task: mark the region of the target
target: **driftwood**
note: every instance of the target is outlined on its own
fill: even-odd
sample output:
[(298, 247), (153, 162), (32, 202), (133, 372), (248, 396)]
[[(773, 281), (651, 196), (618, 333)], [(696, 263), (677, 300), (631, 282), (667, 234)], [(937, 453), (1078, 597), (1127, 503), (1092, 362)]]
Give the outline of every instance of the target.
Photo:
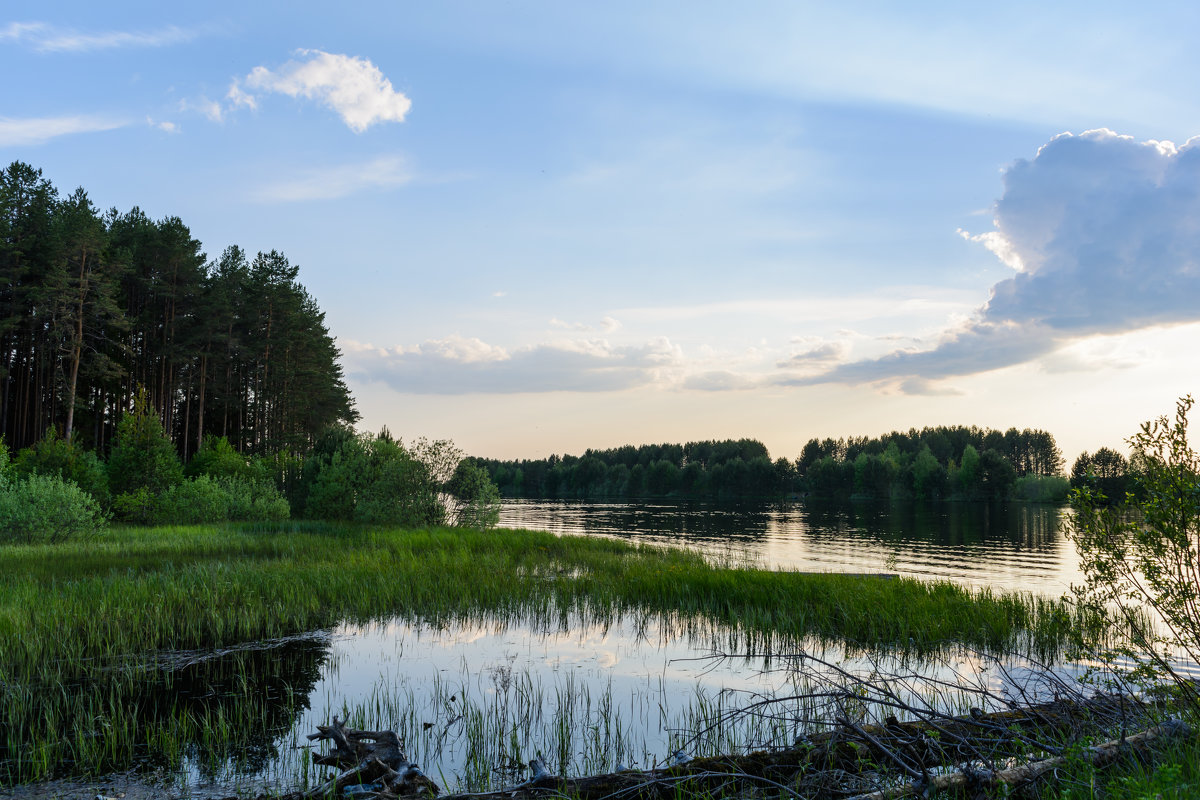
[(285, 795), (283, 800), (313, 800), (345, 794), (354, 794), (365, 798), (426, 797), (440, 794), (440, 787), (423, 773), (417, 764), (410, 762), (404, 752), (400, 739), (394, 731), (360, 731), (348, 728), (335, 716), (330, 726), (318, 726), (318, 732), (307, 737), (311, 741), (332, 740), (333, 746), (329, 754), (313, 755), (313, 764), (336, 767), (342, 770), (339, 774), (308, 792)]
[[(799, 739), (793, 747), (735, 755), (690, 759), (678, 753), (669, 767), (570, 778), (552, 774), (538, 757), (529, 762), (530, 780), (498, 791), (451, 794), (442, 800), (529, 800), (553, 795), (589, 800), (664, 800), (686, 794), (716, 796), (772, 794), (797, 797), (859, 794), (851, 800), (897, 800), (935, 790), (979, 789), (1003, 784), (1014, 788), (1035, 781), (1068, 761), (1064, 754), (1000, 769), (979, 760), (980, 742), (1055, 734), (1076, 730), (1081, 718), (1103, 716), (1119, 705), (1127, 712), (1134, 700), (1103, 695), (1086, 700), (1060, 700), (1016, 710), (900, 722), (890, 717), (883, 725), (859, 724), (843, 718), (834, 729)], [(320, 727), (309, 739), (334, 743), (329, 754), (313, 756), (314, 763), (336, 767), (342, 771), (313, 790), (284, 796), (284, 800), (311, 800), (343, 796), (374, 800), (438, 796), (440, 788), (407, 759), (398, 736), (392, 731), (365, 732), (348, 729), (335, 717), (332, 725)], [(1163, 740), (1193, 735), (1185, 723), (1170, 721), (1141, 732), (1079, 751), (1077, 756), (1102, 767), (1127, 754), (1143, 756)], [(900, 768), (896, 776), (908, 781), (880, 789), (880, 765)], [(957, 763), (961, 766), (948, 772), (944, 766)]]

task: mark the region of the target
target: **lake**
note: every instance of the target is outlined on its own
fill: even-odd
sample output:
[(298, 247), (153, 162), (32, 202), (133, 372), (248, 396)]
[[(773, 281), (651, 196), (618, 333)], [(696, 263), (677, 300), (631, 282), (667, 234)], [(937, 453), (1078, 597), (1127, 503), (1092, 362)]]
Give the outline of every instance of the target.
[(1025, 591), (1056, 597), (1067, 592), (1071, 583), (1080, 581), (1077, 553), (1062, 531), (1069, 512), (1056, 506), (970, 503), (834, 503), (804, 502), (722, 504), (699, 502), (648, 501), (643, 503), (554, 500), (504, 500), (499, 525), (569, 534), (596, 535), (695, 549), (714, 559), (775, 569), (828, 572), (890, 572), (926, 580), (947, 580), (966, 585)]

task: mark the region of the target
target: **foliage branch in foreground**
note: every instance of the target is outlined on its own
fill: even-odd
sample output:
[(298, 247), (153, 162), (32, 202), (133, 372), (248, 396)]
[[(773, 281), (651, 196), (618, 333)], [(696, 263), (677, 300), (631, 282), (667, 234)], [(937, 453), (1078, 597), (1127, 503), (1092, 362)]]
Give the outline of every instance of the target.
[(1137, 666), (1133, 677), (1149, 682), (1172, 681), (1189, 707), (1200, 713), (1200, 694), (1195, 683), (1177, 667), (1181, 658), (1200, 664), (1200, 459), (1188, 442), (1188, 415), (1194, 400), (1189, 396), (1178, 400), (1174, 421), (1165, 416), (1143, 424), (1140, 432), (1128, 440), (1141, 475), (1137, 495), (1127, 494), (1123, 502), (1111, 503), (1099, 489), (1087, 485), (1073, 493), (1074, 519), (1070, 535), (1079, 551), (1085, 583), (1071, 588), (1080, 604), (1099, 610), (1115, 609), (1128, 627), (1129, 636), (1105, 651), (1107, 659), (1130, 658)]

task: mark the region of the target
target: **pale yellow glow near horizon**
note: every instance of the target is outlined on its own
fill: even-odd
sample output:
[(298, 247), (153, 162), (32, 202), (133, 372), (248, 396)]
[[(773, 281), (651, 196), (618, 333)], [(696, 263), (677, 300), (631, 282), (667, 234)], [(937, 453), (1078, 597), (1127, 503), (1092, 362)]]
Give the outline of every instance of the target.
[(947, 379), (943, 385), (960, 393), (932, 396), (906, 395), (890, 387), (829, 385), (720, 392), (700, 392), (650, 387), (611, 393), (575, 393), (439, 395), (402, 394), (378, 383), (351, 384), (363, 417), (359, 430), (377, 431), (383, 425), (402, 438), (449, 438), (471, 455), (506, 459), (535, 458), (624, 445), (749, 437), (764, 441), (773, 457), (795, 458), (810, 437), (870, 435), (935, 425), (975, 425), (986, 428), (1041, 428), (1053, 433), (1069, 466), (1079, 452), (1105, 446), (1124, 449), (1124, 442), (1147, 419), (1173, 413), (1177, 397), (1200, 392), (1200, 323), (1087, 339), (1039, 361), (965, 378)]

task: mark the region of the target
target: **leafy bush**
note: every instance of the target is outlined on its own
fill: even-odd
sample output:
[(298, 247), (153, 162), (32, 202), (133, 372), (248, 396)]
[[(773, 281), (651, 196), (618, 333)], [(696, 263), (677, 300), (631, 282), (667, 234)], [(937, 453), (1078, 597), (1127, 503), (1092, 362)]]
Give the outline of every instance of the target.
[(271, 481), (266, 479), (252, 480), (234, 477), (217, 478), (217, 483), (225, 493), (228, 511), (228, 520), (233, 521), (258, 522), (287, 520), (291, 515), (290, 506), (285, 498)]
[(377, 437), (353, 436), (340, 429), (324, 436), (304, 466), (303, 516), (313, 519), (351, 521), (412, 527), (428, 527), (448, 524), (481, 527), (493, 526), (498, 518), (499, 495), (484, 470), (463, 458), (463, 454), (449, 442), (420, 439), (407, 448), (384, 431)]
[(154, 502), (151, 514), (157, 524), (196, 524), (232, 521), (247, 521), (254, 522), (283, 520), (290, 516), (290, 510), (286, 501), (273, 485), (266, 481), (255, 481), (237, 477), (212, 478), (205, 474), (169, 488)]
[(185, 468), (184, 473), (187, 477), (197, 477), (204, 475), (214, 478), (226, 478), (233, 477), (251, 480), (260, 480), (268, 478), (266, 466), (258, 459), (249, 459), (235, 450), (226, 437), (205, 436), (200, 448)]
[(183, 481), (183, 470), (173, 444), (166, 435), (158, 418), (151, 407), (144, 389), (139, 391), (135, 399), (134, 409), (124, 415), (118, 424), (113, 447), (107, 465), (109, 488), (114, 495), (135, 493), (144, 488), (154, 496)]
[(85, 449), (72, 442), (58, 436), (54, 428), (50, 428), (42, 440), (36, 444), (19, 451), (12, 465), (14, 476), (27, 477), (32, 475), (57, 476), (74, 483), (102, 504), (107, 504), (109, 497), (107, 476), (103, 464), (94, 452)]
[(1046, 475), (1034, 475), (1030, 474), (1017, 479), (1012, 490), (1012, 496), (1014, 500), (1033, 503), (1060, 503), (1066, 501), (1070, 492), (1070, 482), (1064, 476)]
[(357, 521), (411, 527), (426, 527), (446, 524), (446, 510), (439, 500), (437, 488), (427, 465), (417, 460), (399, 444), (386, 438), (378, 438), (369, 443), (366, 473), (357, 500), (354, 517)]
[(343, 440), (332, 452), (318, 452), (305, 461), (303, 509), (305, 517), (333, 521), (349, 521), (354, 519), (357, 498), (365, 479), (367, 456), (364, 442), (359, 436)]
[(113, 498), (111, 509), (114, 518), (126, 522), (137, 524), (154, 524), (156, 520), (157, 498), (145, 487), (140, 487), (132, 491), (119, 494)]
[(229, 504), (227, 492), (212, 478), (203, 475), (199, 477), (170, 487), (159, 496), (154, 505), (153, 516), (157, 524), (195, 524), (225, 522), (229, 520)]
[(16, 479), (8, 475), (0, 476), (0, 543), (52, 543), (99, 533), (105, 526), (107, 520), (101, 508), (94, 498), (75, 484), (60, 477), (34, 474), (22, 479)]
[(460, 462), (446, 488), (448, 496), (447, 507), (448, 522), (452, 525), (482, 529), (494, 527), (499, 520), (500, 498), (498, 489), (488, 476), (487, 472), (471, 459), (465, 459)]

